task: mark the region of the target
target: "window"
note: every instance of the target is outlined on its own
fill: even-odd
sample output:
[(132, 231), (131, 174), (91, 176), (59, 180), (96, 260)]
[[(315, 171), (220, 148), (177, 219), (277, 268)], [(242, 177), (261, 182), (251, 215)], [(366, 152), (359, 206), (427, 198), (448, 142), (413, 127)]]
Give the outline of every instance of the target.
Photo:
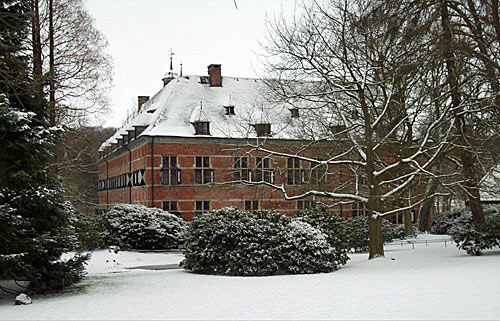
[(367, 185), (367, 178), (364, 174), (358, 173), (357, 176), (357, 184), (360, 185)]
[(225, 110), (225, 115), (235, 115), (235, 111), (234, 110), (235, 106), (231, 105), (227, 106), (224, 106)]
[(177, 201), (163, 201), (163, 210), (168, 212), (179, 217), (181, 217), (181, 215), (179, 211), (178, 210)]
[(234, 171), (233, 175), (235, 181), (250, 181), (251, 179), (251, 172), (248, 167), (248, 157), (234, 157), (233, 165)]
[(329, 128), (333, 135), (334, 134), (338, 134), (344, 132), (346, 130), (346, 126), (344, 125), (333, 125), (329, 126)]
[(180, 170), (177, 166), (177, 156), (163, 156), (162, 159), (163, 160), (161, 172), (161, 184), (168, 185), (177, 185), (181, 183), (181, 175)]
[(195, 216), (203, 214), (208, 212), (209, 210), (210, 212), (210, 201), (196, 201), (195, 204)]
[(249, 200), (245, 201), (245, 210), (248, 211), (255, 211), (259, 210), (259, 201), (257, 200)]
[(210, 157), (206, 157), (197, 156), (195, 159), (195, 180), (196, 184), (206, 184), (213, 183), (214, 181), (214, 171), (210, 166)]
[(262, 137), (271, 136), (271, 124), (255, 124), (254, 126), (258, 137)]
[(305, 182), (305, 170), (301, 168), (301, 166), (300, 159), (292, 157), (289, 157), (287, 163), (287, 169), (288, 167), (287, 175), (288, 173), (287, 181), (289, 185), (292, 185), (301, 184)]
[(209, 84), (209, 81), (208, 76), (200, 76), (200, 83), (203, 84)]
[(291, 109), (290, 110), (292, 119), (293, 118), (298, 118), (299, 116), (299, 109), (297, 108), (293, 108)]
[(274, 184), (274, 170), (270, 168), (270, 165), (269, 158), (265, 157), (257, 157), (256, 160), (255, 181), (259, 182), (263, 181), (269, 183)]
[(328, 183), (328, 175), (327, 170), (328, 166), (326, 165), (321, 165), (313, 163), (311, 165), (310, 182), (309, 180), (310, 184), (317, 185), (325, 184)]
[[(399, 212), (390, 216), (390, 221), (394, 224), (404, 224), (404, 215), (402, 211)], [(412, 223), (416, 223), (416, 212), (413, 208), (410, 212), (411, 214), (411, 221)]]
[(210, 122), (198, 121), (196, 122), (194, 122), (193, 125), (195, 129), (195, 135), (210, 135), (209, 126)]
[(306, 200), (300, 200), (298, 201), (297, 202), (297, 209), (302, 210), (302, 209), (315, 208), (315, 203), (314, 201)]
[(355, 202), (353, 203), (352, 204), (352, 210), (351, 217), (360, 216), (364, 216), (365, 214), (366, 209), (365, 208), (365, 204), (362, 202)]
[(146, 184), (145, 179), (145, 169), (140, 169), (133, 172), (133, 186), (142, 186)]

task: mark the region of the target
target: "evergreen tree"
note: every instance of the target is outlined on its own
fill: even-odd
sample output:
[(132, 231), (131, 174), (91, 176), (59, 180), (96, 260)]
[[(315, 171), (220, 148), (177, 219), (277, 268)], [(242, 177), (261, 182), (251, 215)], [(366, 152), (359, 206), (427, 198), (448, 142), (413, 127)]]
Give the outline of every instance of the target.
[(58, 289), (75, 282), (83, 276), (83, 263), (87, 256), (77, 254), (70, 258), (62, 260), (61, 255), (75, 248), (77, 238), (71, 224), (71, 216), (74, 212), (70, 204), (62, 202), (62, 188), (58, 179), (47, 167), (53, 158), (52, 152), (62, 129), (43, 127), (46, 104), (33, 90), (34, 86), (30, 74), (30, 68), (22, 46), (23, 40), (28, 34), (30, 14), (29, 5), (24, 1), (0, 1), (0, 184), (0, 280), (5, 278), (26, 281), (30, 289), (39, 292)]

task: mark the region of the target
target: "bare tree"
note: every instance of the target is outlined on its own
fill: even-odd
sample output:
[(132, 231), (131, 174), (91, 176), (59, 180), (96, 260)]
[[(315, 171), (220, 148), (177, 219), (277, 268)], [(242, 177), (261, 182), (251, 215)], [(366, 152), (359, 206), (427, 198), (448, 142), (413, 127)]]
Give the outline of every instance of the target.
[(456, 135), (457, 159), (461, 165), (463, 182), (459, 185), (463, 190), (472, 213), (475, 228), (480, 230), (485, 221), (480, 197), (480, 188), (479, 183), (483, 175), (488, 172), (491, 167), (495, 165), (492, 140), (498, 143), (500, 112), (500, 92), (499, 88), (500, 62), (500, 39), (498, 15), (498, 1), (479, 1), (469, 0), (462, 2), (442, 0), (438, 3), (440, 14), (440, 22), (442, 29), (441, 50), (447, 73), (447, 82), (451, 104), (455, 107)]
[[(38, 72), (43, 69), (43, 83), (49, 85), (49, 121), (51, 125), (64, 123), (70, 124), (75, 122), (79, 123), (90, 118), (96, 119), (101, 113), (105, 112), (108, 104), (107, 91), (111, 85), (112, 77), (112, 61), (110, 56), (104, 52), (107, 42), (103, 34), (96, 29), (92, 17), (87, 13), (81, 0), (34, 0), (33, 5), (35, 12), (39, 12), (38, 29), (33, 29), (33, 41), (31, 45), (33, 49), (35, 66)], [(39, 55), (42, 64), (37, 63)]]
[[(337, 0), (304, 5), (290, 22), (282, 16), (270, 23), (269, 44), (266, 49), (269, 54), (267, 83), (277, 101), (284, 102), (300, 110), (302, 124), (296, 136), (311, 142), (294, 153), (282, 153), (269, 149), (264, 145), (253, 145), (255, 151), (286, 157), (292, 157), (336, 170), (351, 171), (356, 178), (354, 186), (346, 186), (339, 181), (329, 186), (329, 190), (309, 190), (299, 193), (289, 192), (286, 185), (266, 184), (282, 191), (287, 199), (297, 199), (314, 195), (364, 204), (370, 223), (370, 259), (384, 255), (381, 227), (383, 218), (396, 213), (408, 211), (437, 193), (425, 193), (425, 183), (430, 177), (438, 177), (432, 173), (433, 166), (447, 149), (456, 121), (451, 117), (457, 106), (440, 104), (440, 114), (434, 113), (435, 103), (441, 99), (426, 81), (437, 66), (434, 58), (436, 35), (428, 32), (435, 18), (432, 13), (410, 2), (391, 1)], [(341, 141), (345, 141), (327, 152), (328, 159), (321, 161), (305, 156), (307, 148), (322, 140)]]

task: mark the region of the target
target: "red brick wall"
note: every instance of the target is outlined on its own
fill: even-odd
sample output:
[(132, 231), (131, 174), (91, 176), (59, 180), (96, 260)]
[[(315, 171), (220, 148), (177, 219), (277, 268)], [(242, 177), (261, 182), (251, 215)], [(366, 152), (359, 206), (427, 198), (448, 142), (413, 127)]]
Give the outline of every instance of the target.
[[(294, 215), (297, 209), (297, 201), (285, 201), (281, 192), (264, 185), (252, 186), (228, 183), (233, 179), (233, 158), (237, 156), (246, 156), (245, 151), (248, 147), (222, 144), (199, 140), (201, 141), (171, 143), (155, 141), (153, 148), (155, 156), (151, 157), (151, 143), (146, 143), (132, 151), (132, 172), (145, 168), (146, 185), (99, 191), (99, 202), (103, 207), (110, 206), (115, 203), (136, 203), (148, 206), (162, 208), (163, 201), (177, 201), (178, 208), (184, 219), (189, 220), (193, 218), (196, 201), (210, 201), (211, 209), (233, 206), (244, 210), (245, 200), (260, 200), (260, 209), (276, 209), (287, 215)], [(161, 184), (160, 172), (162, 167), (162, 155), (177, 157), (177, 165), (181, 172), (181, 184), (169, 186)], [(108, 170), (106, 174), (106, 164), (103, 160), (99, 166), (99, 180), (129, 172), (129, 153), (125, 150), (124, 154), (109, 160)], [(210, 167), (214, 169), (215, 184), (205, 185), (195, 184), (195, 160), (196, 156), (210, 156)], [(355, 179), (350, 172), (339, 167), (335, 168), (330, 167), (328, 171), (334, 174), (330, 176), (329, 183), (324, 187), (329, 189), (333, 186), (348, 182), (344, 190), (351, 190)], [(283, 157), (273, 157), (270, 162), (275, 171), (275, 184), (280, 185), (287, 182), (287, 159)], [(331, 211), (348, 218), (352, 213), (351, 206), (346, 204), (333, 207)], [(320, 157), (325, 150), (330, 150), (332, 146), (318, 146), (308, 149), (309, 157)], [(311, 186), (303, 185), (287, 186), (287, 190), (292, 196), (307, 190)], [(300, 146), (289, 145), (269, 146), (269, 148), (286, 152), (296, 152)], [(253, 153), (249, 157), (249, 169), (256, 167), (255, 156), (266, 156), (266, 154), (259, 154)], [(301, 162), (302, 167), (307, 170), (311, 166), (306, 162)], [(333, 204), (334, 200), (323, 200), (328, 204)], [(152, 176), (151, 166), (154, 167)], [(152, 201), (154, 191), (154, 204)]]

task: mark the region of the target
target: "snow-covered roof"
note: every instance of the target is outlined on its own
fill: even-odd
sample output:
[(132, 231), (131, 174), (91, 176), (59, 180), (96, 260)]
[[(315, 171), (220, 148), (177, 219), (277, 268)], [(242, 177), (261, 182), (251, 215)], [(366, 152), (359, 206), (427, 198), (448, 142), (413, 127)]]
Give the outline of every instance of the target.
[[(200, 78), (205, 76), (177, 76), (149, 100), (143, 104), (139, 113), (133, 117), (111, 137), (102, 144), (100, 150), (103, 150), (112, 143), (116, 143), (118, 138), (136, 126), (148, 126), (140, 135), (156, 136), (195, 137), (194, 121), (210, 121), (210, 137), (223, 138), (253, 138), (257, 137), (253, 124), (271, 123), (271, 138), (290, 139), (298, 138), (294, 134), (300, 123), (296, 119), (291, 117), (290, 106), (270, 103), (264, 96), (265, 86), (262, 80), (249, 78), (223, 77), (222, 87), (212, 87), (208, 84), (200, 82)], [(234, 115), (226, 114), (226, 106), (234, 106)]]

